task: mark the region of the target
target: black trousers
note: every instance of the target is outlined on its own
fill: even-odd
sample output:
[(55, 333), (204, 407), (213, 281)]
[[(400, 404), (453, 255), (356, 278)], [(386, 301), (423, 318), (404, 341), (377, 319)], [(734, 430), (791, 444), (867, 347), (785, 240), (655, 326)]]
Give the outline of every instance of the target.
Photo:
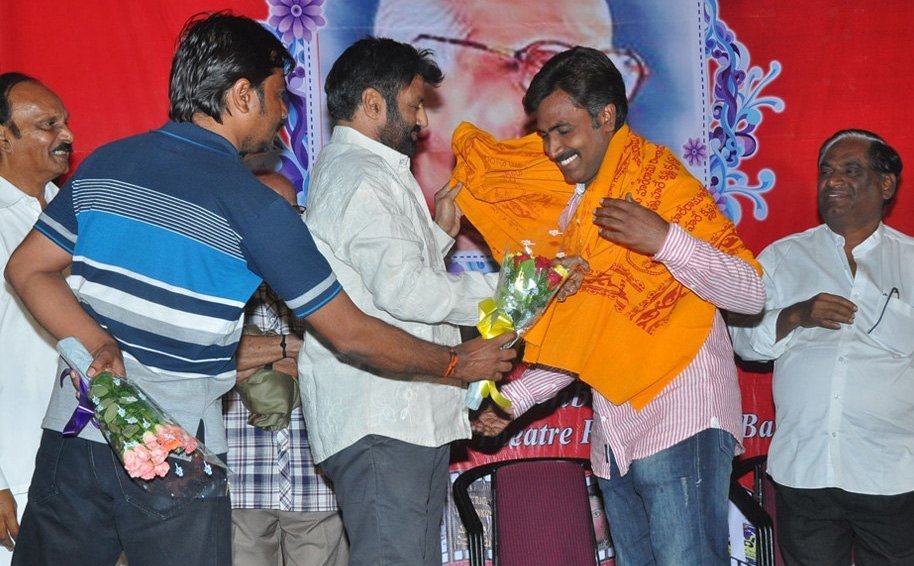
[(204, 499), (174, 499), (150, 494), (132, 481), (108, 444), (64, 437), (58, 432), (45, 430), (39, 448), (28, 500), (12, 560), (13, 566), (112, 566), (123, 549), (131, 566), (231, 566), (231, 508), (228, 495)]
[(776, 493), (778, 542), (782, 555), (787, 566), (849, 566), (854, 559), (856, 566), (914, 566), (914, 492), (888, 496), (851, 493), (837, 488), (798, 489), (777, 485)]

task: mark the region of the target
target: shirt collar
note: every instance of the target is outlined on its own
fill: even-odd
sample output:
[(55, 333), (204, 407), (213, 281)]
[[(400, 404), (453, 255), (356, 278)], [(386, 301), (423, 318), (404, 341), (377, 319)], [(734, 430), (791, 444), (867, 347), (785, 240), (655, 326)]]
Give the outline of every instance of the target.
[(216, 133), (189, 122), (180, 122), (168, 121), (158, 130), (153, 131), (170, 137), (179, 139), (187, 143), (213, 151), (225, 154), (234, 158), (239, 158), (239, 154), (236, 148), (224, 137)]
[[(34, 198), (24, 192), (4, 178), (0, 175), (0, 208), (6, 208), (15, 204), (25, 198)], [(48, 182), (45, 187), (44, 191), (45, 195), (45, 202), (49, 202), (57, 194), (58, 190), (57, 186), (52, 182)]]
[[(883, 238), (884, 231), (885, 227), (884, 223), (880, 222), (876, 229), (862, 242), (852, 250), (854, 255), (865, 253), (877, 246)], [(832, 240), (836, 247), (843, 248), (845, 244), (845, 240), (843, 236), (831, 230), (827, 225), (823, 225), (827, 234)]]
[(410, 158), (403, 154), (375, 140), (348, 126), (335, 126), (331, 138), (331, 142), (346, 143), (356, 145), (378, 155), (391, 165), (395, 167), (400, 167), (408, 169), (410, 166)]

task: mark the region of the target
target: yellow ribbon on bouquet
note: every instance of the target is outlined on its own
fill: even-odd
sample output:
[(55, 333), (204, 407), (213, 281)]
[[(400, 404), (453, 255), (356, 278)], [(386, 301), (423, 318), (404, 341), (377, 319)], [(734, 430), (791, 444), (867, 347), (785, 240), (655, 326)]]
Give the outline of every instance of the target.
[[(499, 310), (492, 297), (479, 302), (479, 321), (477, 328), (484, 339), (490, 339), (505, 333), (515, 331), (514, 325), (510, 318), (503, 312)], [(512, 406), (511, 401), (500, 393), (494, 381), (490, 380), (479, 381), (479, 395), (483, 398), (489, 397), (500, 407), (507, 409)]]

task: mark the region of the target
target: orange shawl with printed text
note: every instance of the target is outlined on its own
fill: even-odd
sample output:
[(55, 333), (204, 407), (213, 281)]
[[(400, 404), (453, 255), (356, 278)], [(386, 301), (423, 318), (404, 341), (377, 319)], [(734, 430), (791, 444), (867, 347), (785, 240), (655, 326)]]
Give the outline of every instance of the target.
[(534, 134), (515, 140), (499, 141), (471, 124), (463, 122), (454, 133), (453, 146), (457, 161), (452, 180), (463, 182), (464, 188), (456, 200), (469, 221), (478, 229), (500, 262), (507, 246), (517, 250), (525, 240), (535, 242), (534, 253), (551, 257), (560, 251), (584, 257), (592, 267), (578, 293), (562, 303), (553, 302), (539, 322), (526, 335), (525, 361), (570, 370), (616, 405), (628, 402), (640, 410), (690, 363), (708, 337), (716, 308), (675, 280), (663, 264), (601, 238), (591, 218), (602, 197), (624, 198), (630, 192), (634, 200), (727, 254), (738, 256), (762, 271), (737, 234), (734, 225), (720, 212), (713, 198), (668, 149), (645, 140), (624, 126), (614, 134), (599, 172), (585, 192), (575, 214), (563, 234), (558, 232), (558, 219), (576, 187), (565, 182), (557, 166), (543, 154), (542, 140)]

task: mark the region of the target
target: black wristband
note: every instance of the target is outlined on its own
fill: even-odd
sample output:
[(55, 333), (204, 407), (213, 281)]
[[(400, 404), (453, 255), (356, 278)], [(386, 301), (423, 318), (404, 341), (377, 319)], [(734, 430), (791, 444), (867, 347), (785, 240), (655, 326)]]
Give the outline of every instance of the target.
[(282, 358), (286, 358), (287, 357), (286, 344), (286, 335), (282, 335), (280, 344), (282, 352)]

